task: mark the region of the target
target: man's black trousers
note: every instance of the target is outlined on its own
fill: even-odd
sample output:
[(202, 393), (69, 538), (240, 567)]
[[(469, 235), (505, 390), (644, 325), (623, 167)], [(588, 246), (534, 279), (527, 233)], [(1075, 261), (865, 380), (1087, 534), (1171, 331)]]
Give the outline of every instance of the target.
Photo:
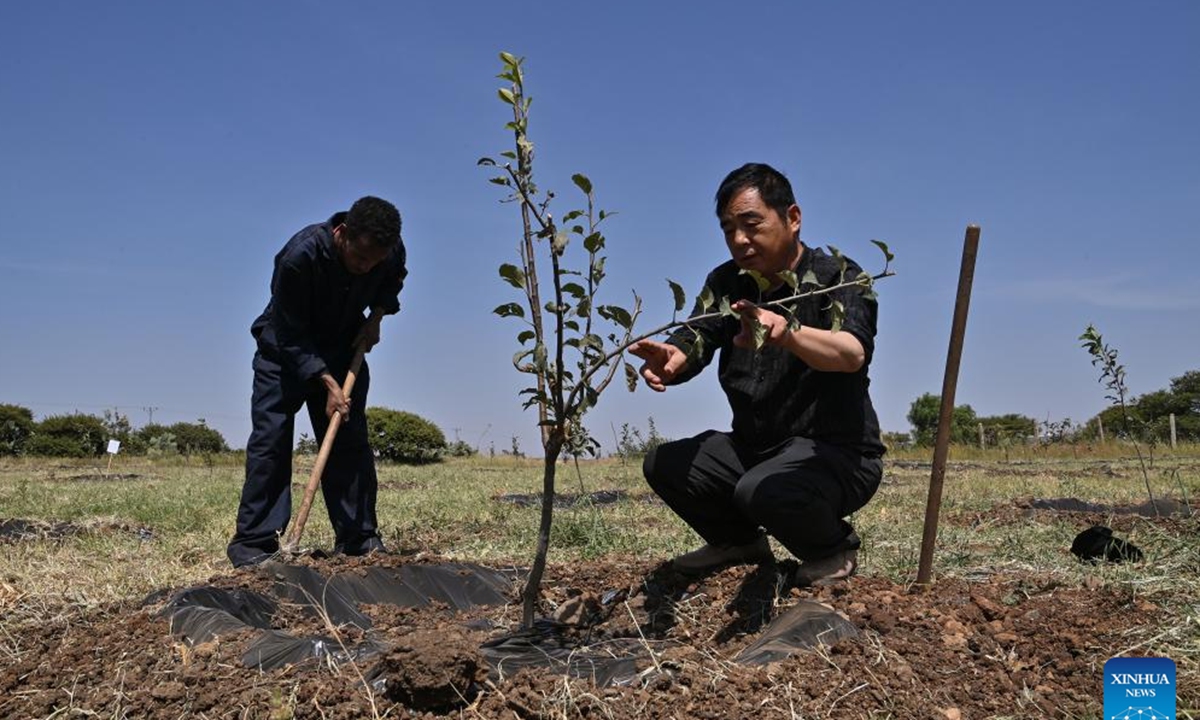
[[(325, 414), (327, 391), (322, 383), (302, 381), (260, 352), (253, 360), (252, 431), (247, 445), (245, 481), (238, 513), (236, 533), (226, 552), (235, 567), (260, 562), (279, 550), (280, 535), (285, 531), (291, 515), (292, 454), (294, 438), (294, 415), (306, 404), (318, 444), (324, 438), (329, 422)], [(365, 408), (369, 387), (369, 368), (364, 360), (352, 391), (349, 416), (339, 429), (320, 484), (335, 535), (336, 549), (354, 555), (383, 546), (378, 539), (376, 514), (377, 480), (373, 455), (368, 442)], [(340, 367), (331, 365), (330, 372), (343, 384), (349, 365), (348, 358)]]
[(651, 488), (710, 545), (742, 545), (754, 542), (764, 529), (800, 560), (816, 560), (859, 546), (859, 539), (844, 518), (865, 505), (877, 490), (882, 476), (882, 460), (827, 443), (796, 437), (763, 452), (747, 448), (725, 432), (709, 431), (698, 436), (661, 445), (646, 456), (643, 469)]

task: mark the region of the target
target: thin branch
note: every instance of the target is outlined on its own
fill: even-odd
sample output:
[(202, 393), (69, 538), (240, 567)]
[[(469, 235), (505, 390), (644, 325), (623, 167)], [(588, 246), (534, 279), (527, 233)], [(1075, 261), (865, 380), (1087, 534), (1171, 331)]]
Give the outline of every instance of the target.
[[(620, 355), (631, 345), (642, 340), (650, 338), (677, 327), (688, 326), (693, 323), (724, 316), (723, 312), (717, 311), (694, 316), (682, 321), (674, 320), (648, 332), (642, 334), (622, 344), (592, 365), (580, 379), (580, 385), (615, 357)], [(863, 278), (797, 294), (758, 305), (763, 308), (772, 308), (801, 299), (830, 293), (837, 290), (852, 287), (868, 287), (878, 280), (895, 275), (891, 270), (885, 270), (871, 277), (869, 283)]]

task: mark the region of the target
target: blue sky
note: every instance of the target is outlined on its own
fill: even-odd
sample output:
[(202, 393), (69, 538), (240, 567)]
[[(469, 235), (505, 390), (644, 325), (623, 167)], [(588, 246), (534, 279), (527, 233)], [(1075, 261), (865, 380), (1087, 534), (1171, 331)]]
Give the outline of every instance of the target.
[[(1086, 419), (1105, 407), (1104, 392), (1076, 338), (1090, 321), (1119, 349), (1135, 394), (1166, 387), (1170, 378), (1200, 367), (1200, 284), (1188, 275), (1200, 266), (1200, 141), (1200, 6), (1190, 2), (832, 3), (473, 3), (319, 2), (95, 3), (47, 2), (0, 5), (0, 245), (0, 400), (29, 406), (37, 416), (117, 407), (137, 425), (147, 422), (205, 419), (241, 447), (249, 431), (250, 323), (267, 302), (272, 256), (292, 233), (372, 193), (400, 207), (411, 266), (401, 314), (385, 321), (383, 343), (372, 354), (372, 403), (417, 412), (473, 445), (536, 449), (535, 416), (518, 408), (523, 377), (510, 367), (518, 324), (491, 316), (493, 306), (516, 299), (495, 268), (515, 258), (519, 219), (474, 161), (508, 148), (505, 109), (495, 97), (501, 49), (525, 56), (540, 184), (559, 193), (559, 214), (574, 205), (573, 172), (590, 175), (601, 207), (620, 213), (609, 222), (608, 293), (618, 303), (634, 288), (646, 299), (646, 328), (670, 317), (669, 276), (695, 294), (708, 270), (728, 257), (712, 212), (712, 195), (723, 174), (746, 161), (770, 162), (790, 176), (804, 214), (802, 236), (811, 245), (834, 243), (869, 269), (879, 266), (873, 237), (892, 246), (898, 275), (880, 284), (881, 313), (871, 390), (885, 430), (905, 430), (910, 401), (941, 386), (964, 228), (980, 223), (982, 239), (957, 399), (984, 414), (1022, 413), (1042, 420)], [(728, 426), (728, 410), (712, 371), (663, 395), (612, 388), (591, 416), (594, 435), (611, 445), (611, 425), (655, 423), (670, 438)]]

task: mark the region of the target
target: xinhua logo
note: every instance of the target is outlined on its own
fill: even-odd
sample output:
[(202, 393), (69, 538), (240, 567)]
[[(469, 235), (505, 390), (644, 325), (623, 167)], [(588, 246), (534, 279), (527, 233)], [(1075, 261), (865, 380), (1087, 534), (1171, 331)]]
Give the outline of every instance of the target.
[(1104, 666), (1104, 720), (1176, 720), (1176, 664), (1169, 658), (1148, 657), (1110, 658)]

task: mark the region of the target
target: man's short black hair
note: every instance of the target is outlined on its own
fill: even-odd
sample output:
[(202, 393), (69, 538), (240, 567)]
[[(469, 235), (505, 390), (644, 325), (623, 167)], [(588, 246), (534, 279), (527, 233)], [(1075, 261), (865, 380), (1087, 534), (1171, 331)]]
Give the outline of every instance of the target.
[(716, 194), (716, 213), (719, 218), (733, 197), (746, 188), (755, 188), (766, 205), (776, 211), (782, 219), (787, 219), (789, 208), (796, 203), (792, 188), (787, 178), (781, 173), (768, 165), (760, 163), (748, 163), (728, 174), (722, 182)]
[(344, 225), (350, 238), (357, 241), (364, 236), (369, 237), (374, 245), (381, 247), (392, 247), (400, 240), (401, 218), (397, 209), (389, 202), (374, 196), (366, 196), (357, 200), (350, 209), (344, 221)]

